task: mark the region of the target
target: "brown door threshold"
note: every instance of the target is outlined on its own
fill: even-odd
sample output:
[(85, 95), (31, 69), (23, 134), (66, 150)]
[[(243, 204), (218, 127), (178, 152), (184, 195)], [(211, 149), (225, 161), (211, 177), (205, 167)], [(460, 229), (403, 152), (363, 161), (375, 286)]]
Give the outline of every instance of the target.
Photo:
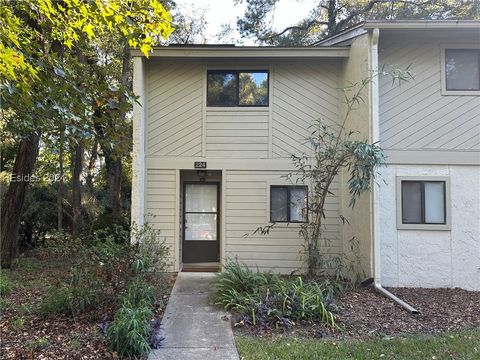
[(184, 263), (181, 271), (184, 272), (216, 272), (220, 271), (221, 266), (220, 263)]

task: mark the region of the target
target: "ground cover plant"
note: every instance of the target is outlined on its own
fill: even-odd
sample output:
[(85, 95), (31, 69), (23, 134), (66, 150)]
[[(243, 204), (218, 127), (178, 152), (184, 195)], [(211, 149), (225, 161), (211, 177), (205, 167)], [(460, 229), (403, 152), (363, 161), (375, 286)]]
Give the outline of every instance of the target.
[(214, 293), (212, 299), (214, 303), (221, 305), (227, 310), (235, 311), (239, 316), (239, 322), (256, 326), (281, 328), (294, 326), (298, 322), (304, 323), (321, 322), (331, 327), (335, 327), (335, 320), (333, 312), (335, 308), (328, 293), (328, 289), (320, 283), (312, 282), (305, 282), (301, 275), (289, 278), (283, 277), (274, 274), (250, 270), (247, 266), (234, 261), (229, 261), (222, 272), (217, 275), (213, 282)]
[(165, 270), (166, 248), (157, 232), (147, 227), (141, 231), (143, 243), (130, 244), (130, 233), (121, 231), (110, 232), (101, 231), (79, 241), (64, 237), (47, 241), (44, 246), (28, 252), (15, 261), (12, 268), (2, 270), (2, 283), (10, 283), (10, 292), (2, 296), (0, 321), (1, 359), (14, 359), (61, 358), (67, 353), (74, 358), (94, 359), (99, 358), (132, 358), (144, 356), (151, 347), (158, 347), (161, 343), (158, 326), (172, 285), (171, 275), (159, 272)]

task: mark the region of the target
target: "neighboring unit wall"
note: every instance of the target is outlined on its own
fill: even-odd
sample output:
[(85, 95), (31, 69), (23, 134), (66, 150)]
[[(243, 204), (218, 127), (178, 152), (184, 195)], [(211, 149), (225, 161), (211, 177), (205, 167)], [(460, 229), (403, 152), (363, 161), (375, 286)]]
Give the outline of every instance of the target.
[[(390, 165), (380, 171), (385, 182), (381, 184), (380, 194), (381, 232), (381, 258), (382, 282), (385, 286), (420, 287), (458, 287), (470, 290), (480, 290), (480, 166), (471, 166)], [(396, 194), (396, 180), (397, 176), (449, 176), (451, 193), (451, 208), (446, 210), (451, 212), (451, 230), (440, 231), (428, 230), (398, 230), (396, 222), (397, 198), (401, 194)]]
[[(300, 228), (298, 224), (289, 225), (277, 223), (268, 235), (252, 234), (255, 230), (268, 224), (269, 220), (269, 200), (270, 185), (291, 184), (281, 177), (289, 171), (262, 171), (226, 170), (226, 192), (225, 225), (225, 254), (227, 258), (235, 258), (253, 268), (257, 267), (262, 270), (271, 270), (278, 273), (287, 274), (302, 268), (303, 239), (299, 235)], [(322, 252), (327, 257), (341, 254), (341, 241), (339, 237), (338, 196), (338, 183), (334, 183), (332, 187), (333, 196), (327, 198), (326, 225), (325, 237), (321, 245)]]
[[(442, 90), (442, 54), (444, 47), (478, 47), (479, 32), (386, 31), (380, 36), (379, 57), (380, 67), (405, 69), (409, 65), (414, 79), (393, 87), (389, 77), (380, 78), (380, 130), (381, 146), (386, 149), (388, 167), (381, 172), (386, 183), (381, 183), (380, 197), (381, 229), (381, 255), (382, 283), (387, 286), (430, 287), (457, 287), (480, 291), (480, 95), (446, 95)], [(451, 230), (397, 230), (397, 207), (396, 178), (400, 176), (431, 176), (449, 176), (451, 190), (450, 207), (445, 210), (451, 213)]]
[[(341, 188), (340, 197), (341, 209), (340, 213), (350, 222), (342, 227), (343, 252), (352, 258), (358, 256), (361, 260), (362, 269), (365, 273), (366, 277), (372, 276), (373, 272), (372, 243), (373, 232), (372, 227), (372, 193), (365, 193), (358, 199), (354, 208), (348, 207), (350, 196), (347, 186), (347, 182), (350, 176), (345, 169), (341, 174)], [(369, 78), (371, 74), (370, 47), (371, 35), (368, 33), (354, 40), (351, 46), (350, 57), (345, 62), (342, 78), (342, 87), (348, 87), (354, 84), (358, 84)], [(364, 90), (361, 95), (364, 101), (351, 112), (345, 125), (347, 131), (353, 131), (358, 132), (356, 136), (360, 139), (365, 140), (372, 141), (371, 126), (371, 101), (370, 84)], [(360, 254), (352, 254), (350, 240), (355, 237), (359, 242)], [(342, 100), (342, 121), (346, 114), (346, 104)], [(355, 92), (350, 91), (350, 96)]]
[(450, 45), (458, 46), (460, 36), (466, 48), (478, 46), (480, 37), (478, 31), (476, 36), (453, 33), (433, 35), (416, 31), (411, 35), (404, 33), (400, 35), (390, 34), (380, 36), (379, 59), (380, 67), (406, 69), (409, 65), (414, 79), (397, 86), (392, 86), (391, 77), (380, 76), (380, 131), (382, 146), (391, 157), (391, 161), (403, 160), (428, 153), (428, 157), (441, 157), (453, 152), (460, 156), (472, 158), (477, 151), (476, 160), (480, 159), (480, 96), (469, 95), (442, 95), (441, 57), (442, 47)]

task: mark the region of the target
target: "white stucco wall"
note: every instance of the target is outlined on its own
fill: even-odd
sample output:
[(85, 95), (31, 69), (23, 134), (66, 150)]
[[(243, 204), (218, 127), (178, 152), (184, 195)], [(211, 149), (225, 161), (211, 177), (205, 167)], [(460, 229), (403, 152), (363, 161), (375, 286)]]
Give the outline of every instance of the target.
[[(390, 165), (380, 171), (385, 182), (381, 181), (380, 192), (380, 230), (381, 252), (381, 270), (382, 282), (384, 286), (414, 287), (458, 287), (470, 290), (480, 290), (480, 166), (394, 165)], [(451, 212), (451, 230), (442, 231), (428, 230), (397, 230), (396, 217), (396, 176), (446, 176), (450, 178), (451, 196), (451, 208), (446, 210)]]

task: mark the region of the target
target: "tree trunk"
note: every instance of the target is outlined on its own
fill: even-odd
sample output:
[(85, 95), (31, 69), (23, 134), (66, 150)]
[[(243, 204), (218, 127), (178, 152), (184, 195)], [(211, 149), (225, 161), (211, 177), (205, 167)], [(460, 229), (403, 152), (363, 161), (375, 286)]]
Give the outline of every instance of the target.
[(2, 204), (0, 223), (1, 231), (0, 247), (1, 253), (1, 267), (10, 267), (12, 261), (17, 254), (18, 248), (18, 233), (28, 182), (32, 174), (38, 153), (40, 134), (33, 134), (28, 137), (20, 141), (18, 152), (14, 165), (12, 173), (12, 179), (3, 200)]
[(59, 180), (57, 198), (57, 227), (58, 231), (63, 231), (63, 207), (64, 185), (64, 180), (63, 182), (64, 174), (64, 148), (63, 144), (64, 140), (64, 136), (63, 131), (60, 135), (59, 142)]
[[(109, 142), (103, 141), (104, 145), (102, 149), (104, 154), (106, 170), (108, 191), (110, 202), (112, 219), (115, 223), (121, 220), (122, 212), (121, 194), (122, 176), (122, 158), (123, 154), (120, 154), (112, 148)], [(121, 82), (125, 89), (129, 89), (130, 87), (129, 81), (130, 65), (130, 53), (128, 45), (124, 45), (122, 57), (122, 67)], [(126, 115), (124, 110), (120, 115), (120, 119), (119, 124), (124, 124)], [(125, 91), (122, 91), (119, 100), (122, 103), (126, 101)]]
[(114, 157), (110, 154), (105, 153), (105, 160), (107, 179), (107, 183), (109, 196), (111, 207), (111, 212), (112, 218), (115, 222), (120, 220), (122, 214), (121, 197), (122, 170), (122, 165), (120, 157)]
[(94, 138), (94, 142), (93, 144), (91, 153), (87, 170), (86, 184), (88, 188), (89, 188), (91, 192), (93, 189), (93, 180), (95, 168), (98, 156), (98, 140)]
[(327, 27), (327, 31), (328, 35), (332, 35), (334, 34), (336, 30), (337, 20), (337, 1), (335, 0), (329, 0), (328, 3), (327, 20), (328, 24)]
[(72, 178), (72, 211), (73, 215), (72, 228), (72, 236), (77, 237), (79, 233), (81, 218), (81, 176), (83, 168), (83, 146), (79, 141), (75, 147), (74, 160), (74, 164)]

